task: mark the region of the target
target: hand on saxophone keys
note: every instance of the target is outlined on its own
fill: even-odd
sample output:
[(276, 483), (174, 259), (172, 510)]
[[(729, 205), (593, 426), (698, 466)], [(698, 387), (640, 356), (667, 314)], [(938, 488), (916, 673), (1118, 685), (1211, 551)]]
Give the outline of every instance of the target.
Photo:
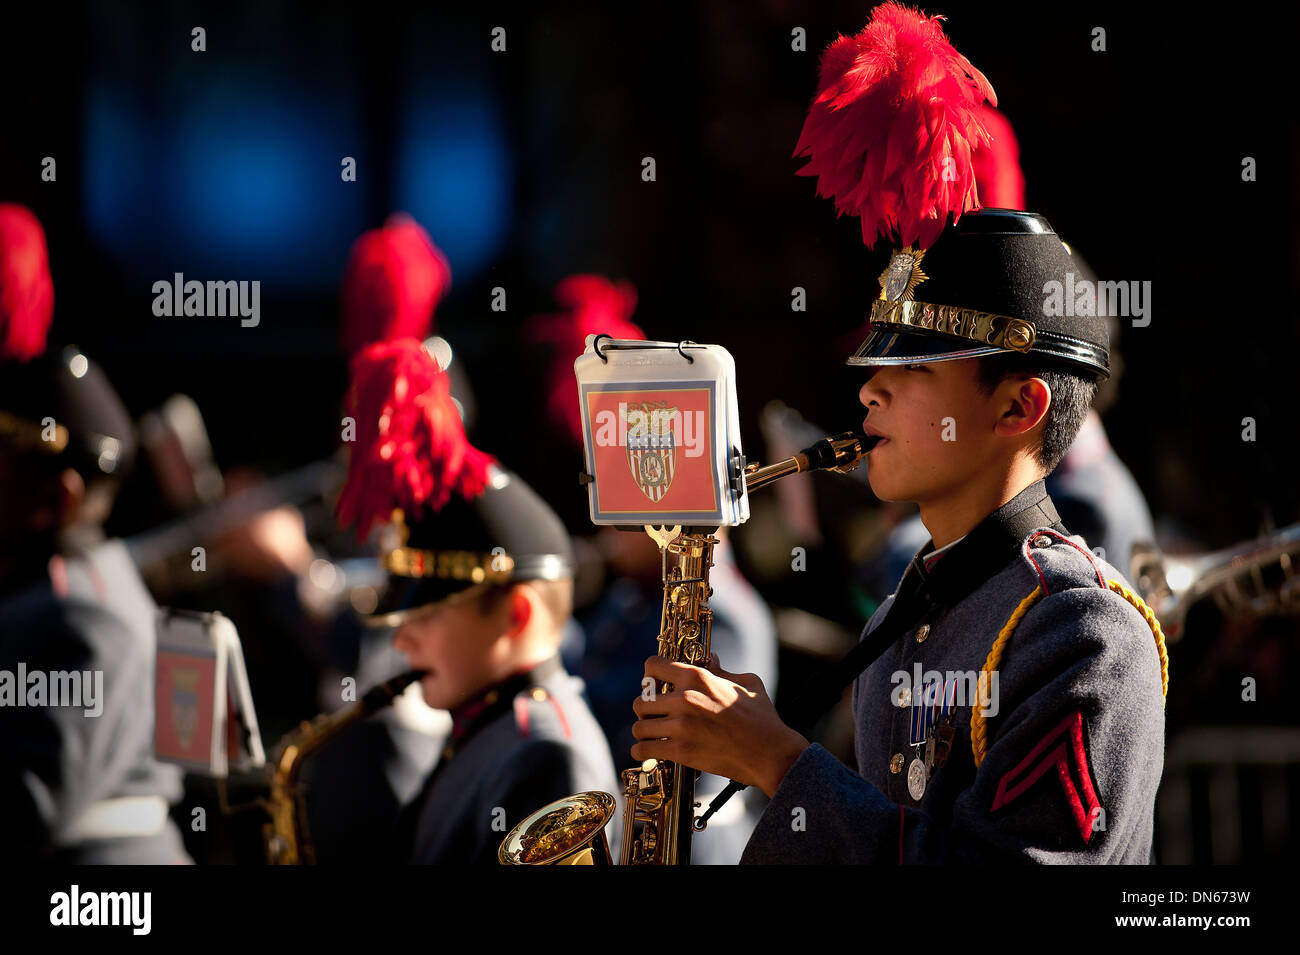
[(639, 719), (632, 729), (638, 741), (629, 751), (635, 760), (666, 760), (761, 788), (770, 798), (789, 769), (811, 743), (781, 720), (760, 679), (753, 674), (734, 674), (722, 669), (713, 655), (708, 669), (654, 657), (646, 660), (645, 677), (654, 679), (655, 685), (672, 684), (672, 692), (639, 696), (632, 706)]

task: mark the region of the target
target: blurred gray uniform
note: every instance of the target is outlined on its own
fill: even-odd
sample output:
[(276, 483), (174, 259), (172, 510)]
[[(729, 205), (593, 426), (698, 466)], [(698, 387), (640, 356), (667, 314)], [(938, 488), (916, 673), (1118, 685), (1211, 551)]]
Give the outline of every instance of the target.
[(89, 717), (86, 706), (0, 706), (0, 803), (10, 848), (58, 862), (96, 864), (189, 863), (179, 831), (168, 815), (169, 803), (180, 801), (182, 790), (180, 770), (157, 762), (153, 757), (155, 633), (157, 609), (120, 540), (100, 542), (77, 557), (54, 557), (47, 576), (0, 602), (0, 669), (15, 673), (20, 662), (31, 672), (102, 671), (102, 713)]
[[(452, 712), (453, 727), (447, 746), (418, 798), (407, 810), (402, 835), (413, 862), (421, 864), (498, 864), (498, 847), (512, 828), (549, 802), (587, 790), (603, 790), (622, 802), (606, 738), (583, 700), (581, 681), (566, 672), (557, 656), (490, 689)], [(618, 815), (606, 830), (612, 853), (617, 854), (620, 827)]]
[[(1161, 664), (1153, 631), (1131, 603), (1105, 586), (1104, 580), (1124, 580), (1114, 568), (1093, 556), (1080, 536), (1067, 536), (1041, 481), (1031, 485), (926, 566), (931, 544), (918, 554), (896, 592), (882, 604), (865, 627), (863, 641), (884, 624), (902, 632), (854, 683), (858, 775), (817, 744), (811, 745), (788, 771), (760, 821), (741, 861), (756, 863), (995, 863), (1147, 863), (1150, 859), (1155, 795), (1162, 771), (1164, 722)], [(934, 767), (918, 799), (909, 786), (909, 765), (916, 756), (913, 708), (902, 692), (918, 669), (948, 678), (979, 672), (1011, 615), (1037, 588), (1041, 590), (1007, 640), (987, 704), (973, 700), (987, 715), (987, 754), (977, 769), (971, 745), (971, 700), (949, 711), (953, 736), (947, 761)]]

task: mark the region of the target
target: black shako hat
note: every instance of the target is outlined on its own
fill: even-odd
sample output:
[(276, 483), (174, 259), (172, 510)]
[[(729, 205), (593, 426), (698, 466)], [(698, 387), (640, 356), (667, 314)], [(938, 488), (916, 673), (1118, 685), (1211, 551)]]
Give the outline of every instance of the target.
[(524, 481), (467, 441), (460, 414), (451, 398), (448, 376), (417, 339), (397, 339), (368, 345), (352, 358), (348, 413), (356, 427), (347, 476), (337, 507), (341, 525), (355, 523), (363, 540), (374, 526), (388, 525), (380, 539), (382, 563), (388, 582), (367, 622), (374, 626), (394, 626), (428, 613), (434, 604), (479, 585), (572, 578), (575, 564), (571, 542), (558, 516)]
[(453, 497), (440, 511), (429, 513), (409, 526), (401, 509), (394, 511), (393, 538), (383, 550), (380, 560), (387, 574), (387, 585), (367, 623), (374, 626), (396, 626), (427, 611), (432, 605), (478, 584), (504, 584), (534, 580), (555, 580), (573, 577), (575, 563), (570, 537), (556, 514), (526, 482), (510, 471), (490, 463), (484, 493), (474, 498)]
[(76, 347), (71, 346), (44, 353), (26, 362), (0, 361), (0, 453), (17, 456), (31, 454), (54, 457), (86, 477), (121, 477), (130, 470), (137, 446), (131, 417), (102, 369)]
[(893, 1), (875, 7), (866, 26), (855, 37), (840, 36), (821, 55), (819, 83), (794, 152), (809, 160), (798, 174), (817, 177), (817, 195), (834, 198), (838, 213), (858, 216), (867, 247), (884, 238), (892, 252), (879, 275), (880, 293), (871, 310), (869, 335), (847, 363), (870, 366), (934, 362), (1007, 352), (1033, 353), (1101, 378), (1108, 375), (1108, 342), (1103, 318), (1072, 316), (1073, 268), (1069, 252), (1042, 216), (982, 206), (972, 156), (994, 143), (984, 104), (998, 105), (992, 85), (945, 37), (941, 20)]
[(958, 223), (949, 225), (927, 251), (911, 247), (895, 249), (879, 278), (880, 294), (872, 306), (870, 333), (846, 363), (859, 366), (913, 364), (966, 358), (1011, 351), (1044, 356), (1100, 378), (1109, 377), (1109, 338), (1104, 315), (1073, 315), (1074, 287), (1086, 273), (1042, 216), (1026, 212), (990, 208), (964, 214)]

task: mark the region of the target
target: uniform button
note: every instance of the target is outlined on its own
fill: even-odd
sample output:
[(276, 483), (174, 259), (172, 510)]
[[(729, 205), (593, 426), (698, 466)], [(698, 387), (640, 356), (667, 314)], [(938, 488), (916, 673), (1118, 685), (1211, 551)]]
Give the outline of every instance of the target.
[(1034, 547), (1041, 548), (1045, 548), (1051, 546), (1053, 539), (1045, 533), (1034, 538), (1032, 542)]
[(545, 690), (539, 687), (540, 688), (534, 688), (531, 693), (532, 698), (537, 701), (543, 701), (547, 699), (547, 694)]
[(900, 753), (896, 753), (891, 757), (890, 764), (890, 773), (897, 774), (902, 771), (904, 763), (904, 756)]
[(498, 691), (492, 690), (487, 693), (484, 698), (484, 703), (488, 705), (492, 705), (496, 703), (499, 696)]
[(930, 626), (927, 624), (923, 624), (916, 632), (915, 638), (917, 643), (924, 643), (930, 632)]
[(903, 687), (899, 693), (897, 705), (901, 708), (908, 708), (911, 704), (911, 693), (910, 688)]

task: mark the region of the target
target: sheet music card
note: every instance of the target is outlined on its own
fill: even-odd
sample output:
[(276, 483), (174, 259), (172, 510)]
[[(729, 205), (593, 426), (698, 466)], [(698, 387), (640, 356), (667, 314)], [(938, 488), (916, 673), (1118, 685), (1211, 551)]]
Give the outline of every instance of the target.
[(161, 610), (158, 618), (155, 681), (155, 755), (160, 760), (181, 766), (190, 771), (218, 778), (226, 777), (230, 768), (247, 769), (264, 765), (265, 758), (237, 631), (231, 621), (220, 614)]
[(638, 526), (645, 524), (711, 526), (740, 524), (748, 519), (748, 503), (740, 473), (742, 463), (733, 358), (721, 346), (601, 340), (602, 361), (590, 336), (586, 350), (575, 362), (583, 426), (591, 519), (596, 524)]

